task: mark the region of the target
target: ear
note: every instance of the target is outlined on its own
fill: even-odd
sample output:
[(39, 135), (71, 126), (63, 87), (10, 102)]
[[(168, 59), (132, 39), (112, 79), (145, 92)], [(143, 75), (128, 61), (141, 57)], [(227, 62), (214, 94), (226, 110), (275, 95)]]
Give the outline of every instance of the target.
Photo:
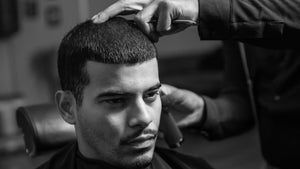
[(71, 124), (75, 124), (76, 122), (76, 114), (77, 108), (76, 110), (77, 105), (76, 104), (76, 100), (72, 93), (69, 91), (64, 91), (60, 90), (55, 93), (55, 100), (59, 111), (62, 117), (67, 123)]

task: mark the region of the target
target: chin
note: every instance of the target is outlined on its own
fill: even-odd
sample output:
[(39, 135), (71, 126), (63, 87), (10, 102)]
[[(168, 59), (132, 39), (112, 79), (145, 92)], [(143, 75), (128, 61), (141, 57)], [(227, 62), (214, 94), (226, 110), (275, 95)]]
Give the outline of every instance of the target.
[(131, 161), (130, 163), (126, 164), (125, 164), (123, 168), (130, 169), (138, 169), (145, 168), (150, 165), (152, 160), (152, 155), (151, 157), (147, 156), (142, 156), (144, 157), (140, 157)]
[(150, 166), (153, 157), (154, 149), (153, 147), (152, 149), (146, 152), (135, 154), (135, 155), (128, 158), (126, 158), (128, 159), (123, 162), (127, 164), (123, 164), (123, 168), (130, 169), (137, 169), (146, 168), (149, 164)]

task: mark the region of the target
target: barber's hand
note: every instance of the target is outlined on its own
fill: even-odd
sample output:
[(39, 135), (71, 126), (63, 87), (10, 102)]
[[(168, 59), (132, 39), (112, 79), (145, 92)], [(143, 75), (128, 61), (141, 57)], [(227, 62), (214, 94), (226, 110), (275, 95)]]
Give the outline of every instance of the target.
[[(92, 18), (95, 23), (100, 23), (104, 22), (110, 18), (119, 15), (135, 14), (134, 19), (137, 24), (142, 30), (146, 34), (154, 41), (158, 41), (158, 37), (163, 35), (172, 34), (181, 31), (197, 22), (198, 14), (198, 0), (119, 0), (104, 10), (100, 12)], [(174, 21), (178, 19), (178, 22)]]
[(200, 122), (203, 117), (204, 104), (204, 100), (201, 97), (194, 93), (190, 91), (176, 88), (172, 86), (164, 84), (162, 87), (162, 96), (161, 96), (163, 107), (168, 111), (172, 113), (178, 113), (187, 114), (184, 118), (177, 122), (177, 125), (182, 128), (189, 127), (198, 127), (198, 126)]

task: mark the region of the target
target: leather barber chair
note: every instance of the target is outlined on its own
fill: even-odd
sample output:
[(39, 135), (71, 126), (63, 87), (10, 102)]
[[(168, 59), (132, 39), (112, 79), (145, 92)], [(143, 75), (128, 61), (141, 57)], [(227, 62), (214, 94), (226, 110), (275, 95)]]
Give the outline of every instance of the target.
[[(18, 126), (22, 129), (27, 154), (32, 157), (57, 150), (62, 147), (67, 143), (71, 141), (76, 139), (74, 127), (64, 121), (59, 113), (55, 104), (39, 104), (41, 105), (36, 105), (19, 107), (16, 112), (16, 117)], [(183, 141), (183, 137), (181, 132), (177, 126), (173, 117), (170, 113), (162, 113), (160, 125), (160, 130), (164, 135), (164, 141), (158, 141), (162, 144), (166, 143), (166, 145), (162, 145), (172, 148), (180, 147)]]
[(26, 151), (28, 155), (32, 157), (49, 152), (54, 151), (52, 150), (57, 150), (69, 142), (76, 139), (75, 134), (75, 130), (73, 126), (65, 122), (60, 115), (55, 104), (42, 104), (38, 105), (34, 105), (30, 106), (19, 107), (16, 112), (16, 118), (18, 126), (22, 129), (25, 145)]

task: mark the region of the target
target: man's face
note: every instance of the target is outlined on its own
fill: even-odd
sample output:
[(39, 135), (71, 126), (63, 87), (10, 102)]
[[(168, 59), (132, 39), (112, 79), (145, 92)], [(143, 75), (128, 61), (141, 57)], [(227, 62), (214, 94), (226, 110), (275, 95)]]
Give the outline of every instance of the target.
[(90, 82), (83, 90), (83, 98), (82, 105), (77, 108), (76, 117), (76, 130), (78, 139), (79, 149), (83, 155), (91, 158), (103, 160), (111, 164), (128, 168), (134, 168), (143, 166), (149, 164), (152, 159), (156, 138), (160, 120), (161, 108), (161, 102), (159, 94), (160, 88), (160, 83), (158, 73), (157, 61), (155, 58), (140, 64), (129, 65), (119, 64), (107, 64), (90, 61), (87, 62), (86, 67)]

